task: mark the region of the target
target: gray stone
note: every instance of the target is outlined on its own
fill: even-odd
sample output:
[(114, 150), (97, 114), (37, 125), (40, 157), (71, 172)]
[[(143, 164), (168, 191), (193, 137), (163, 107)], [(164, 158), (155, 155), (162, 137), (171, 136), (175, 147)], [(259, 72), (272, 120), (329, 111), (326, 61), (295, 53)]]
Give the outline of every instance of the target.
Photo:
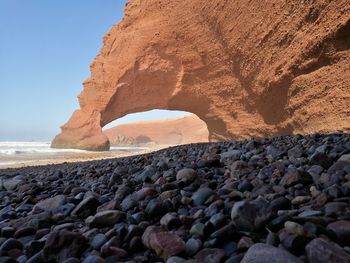
[(80, 260), (76, 258), (72, 257), (69, 258), (63, 261), (63, 263), (80, 263)]
[(186, 182), (191, 182), (195, 180), (197, 176), (196, 170), (188, 168), (184, 168), (177, 172), (176, 179), (177, 180), (182, 181), (188, 183)]
[(83, 261), (83, 263), (104, 263), (105, 261), (104, 259), (99, 256), (95, 255), (93, 255), (86, 257)]
[(76, 206), (72, 203), (68, 203), (66, 204), (61, 206), (57, 208), (52, 210), (52, 214), (56, 215), (57, 214), (61, 214), (65, 216), (66, 217), (70, 215), (73, 210)]
[(123, 200), (121, 204), (122, 211), (127, 212), (127, 211), (132, 209), (133, 208), (138, 205), (138, 202), (135, 200), (133, 195), (131, 195), (133, 194), (129, 195), (125, 198)]
[(253, 188), (253, 186), (249, 181), (245, 180), (239, 184), (237, 188), (239, 191), (243, 192), (247, 191), (251, 191)]
[(91, 196), (89, 196), (81, 201), (75, 208), (70, 215), (79, 217), (80, 218), (84, 219), (96, 212), (97, 207), (101, 204), (100, 203), (95, 197)]
[(177, 227), (181, 225), (181, 221), (180, 220), (177, 216), (176, 213), (167, 213), (161, 218), (160, 223), (163, 226), (167, 227), (168, 229), (172, 229)]
[(221, 162), (223, 162), (227, 160), (228, 158), (230, 161), (234, 161), (239, 160), (242, 154), (242, 151), (240, 150), (234, 149), (236, 150), (233, 150), (221, 153), (220, 155), (221, 159)]
[(122, 175), (128, 172), (126, 171), (128, 170), (124, 170), (118, 167), (119, 168), (116, 168), (110, 177), (108, 185), (109, 188), (113, 186), (115, 184), (121, 184), (122, 182)]
[(100, 233), (95, 236), (94, 237), (91, 242), (91, 244), (90, 242), (92, 248), (96, 250), (99, 250), (102, 246), (104, 244), (108, 241), (107, 237), (104, 234)]
[(26, 236), (35, 235), (36, 231), (35, 228), (31, 227), (23, 227), (19, 229), (14, 233), (14, 237), (17, 238), (23, 237)]
[(303, 148), (299, 145), (297, 145), (292, 148), (288, 150), (288, 157), (291, 158), (298, 158), (302, 157), (303, 153)]
[(310, 167), (307, 171), (309, 174), (314, 175), (320, 175), (324, 169), (322, 166), (316, 165), (314, 165)]
[(295, 196), (297, 197), (293, 198), (292, 202), (291, 200), (292, 205), (297, 206), (301, 204), (303, 204), (311, 200), (311, 197), (307, 196)]
[(194, 205), (199, 206), (204, 204), (208, 198), (214, 194), (214, 191), (211, 189), (207, 187), (203, 187), (198, 190), (192, 195), (192, 198)]
[(66, 259), (70, 257), (75, 257), (79, 259), (82, 253), (87, 247), (87, 241), (84, 236), (77, 232), (72, 232), (65, 230), (51, 232), (46, 241), (42, 253), (43, 258), (44, 262), (61, 262)]
[(225, 250), (216, 248), (206, 248), (199, 251), (195, 256), (195, 260), (196, 258), (197, 262), (210, 263), (221, 263), (226, 256), (226, 254)]
[(246, 236), (242, 236), (244, 237), (241, 237), (237, 245), (237, 249), (240, 251), (245, 251), (253, 245), (254, 243), (252, 239)]
[(224, 263), (240, 263), (242, 259), (242, 256), (240, 255), (232, 255), (231, 257), (227, 259)]
[(186, 253), (188, 256), (192, 256), (197, 253), (202, 246), (202, 243), (200, 239), (198, 239), (190, 238), (186, 243)]
[(319, 165), (325, 168), (329, 168), (331, 166), (332, 162), (331, 158), (326, 154), (321, 152), (316, 152), (310, 156), (309, 159), (311, 165)]
[(342, 155), (328, 170), (329, 173), (332, 173), (338, 170), (343, 170), (346, 166), (350, 165), (350, 154), (344, 154), (346, 155)]
[(216, 229), (224, 225), (226, 221), (226, 216), (222, 213), (216, 213), (218, 214), (214, 214), (209, 220), (209, 221), (214, 227)]
[(323, 212), (322, 211), (314, 210), (306, 210), (304, 211), (299, 214), (298, 213), (298, 217), (310, 217), (319, 216), (323, 214)]
[(102, 211), (97, 213), (95, 216), (91, 216), (86, 219), (86, 223), (91, 227), (95, 227), (100, 228), (111, 226), (119, 222), (126, 217), (125, 213), (121, 211), (115, 210), (105, 210), (107, 211)]
[(60, 224), (53, 227), (52, 230), (53, 231), (59, 231), (64, 229), (69, 230), (73, 230), (75, 225), (73, 224), (75, 223), (63, 223), (65, 224)]
[(2, 253), (13, 249), (17, 249), (22, 250), (23, 248), (23, 244), (19, 241), (18, 240), (13, 238), (8, 238), (0, 247), (0, 253)]
[(7, 238), (13, 237), (14, 233), (15, 235), (15, 230), (14, 228), (9, 226), (6, 226), (2, 228), (0, 232), (1, 232), (1, 236)]
[(236, 233), (236, 228), (233, 222), (229, 222), (228, 224), (222, 227), (216, 231), (211, 234), (210, 237), (210, 238), (215, 239), (223, 239), (234, 236)]
[(105, 203), (104, 203), (98, 207), (96, 211), (99, 212), (109, 210), (119, 210), (121, 209), (120, 204), (117, 200), (111, 200), (109, 201)]
[(299, 224), (291, 221), (286, 221), (284, 225), (284, 227), (287, 233), (291, 234), (300, 235), (304, 235), (305, 233), (305, 232), (302, 225)]
[(262, 197), (258, 197), (258, 198), (252, 201), (240, 201), (235, 203), (232, 209), (231, 214), (231, 218), (234, 222), (236, 226), (239, 230), (248, 231), (252, 231), (261, 228), (269, 220), (272, 215), (272, 211), (267, 211), (268, 202)]
[(278, 197), (270, 202), (268, 207), (270, 207), (268, 208), (274, 211), (283, 210), (285, 210), (290, 209), (291, 205), (291, 201), (287, 198), (282, 196), (280, 197)]
[(347, 203), (339, 202), (330, 202), (325, 205), (325, 215), (328, 216), (341, 215), (339, 214), (348, 213), (349, 211), (349, 206)]
[(298, 171), (296, 168), (289, 168), (287, 172), (282, 178), (279, 184), (285, 187), (290, 187), (300, 183), (303, 184), (308, 184), (313, 182), (312, 177), (307, 173)]
[(273, 171), (272, 167), (268, 166), (266, 166), (261, 169), (260, 170), (257, 176), (260, 180), (265, 180), (269, 178), (270, 178), (273, 173)]
[(350, 255), (343, 249), (335, 243), (321, 238), (316, 238), (311, 241), (306, 247), (307, 258), (309, 263), (349, 263), (350, 261)]
[(279, 245), (280, 241), (279, 236), (276, 234), (272, 232), (269, 232), (266, 238), (266, 242), (269, 246), (270, 245), (277, 247)]
[(17, 188), (18, 185), (23, 182), (25, 178), (22, 176), (18, 176), (8, 179), (2, 179), (2, 184), (4, 188), (8, 191), (11, 191)]
[(152, 199), (152, 200), (148, 202), (147, 207), (146, 205), (145, 213), (153, 217), (158, 216), (163, 216), (166, 212), (166, 208), (161, 200), (156, 199)]
[(50, 211), (58, 208), (66, 203), (66, 196), (64, 195), (58, 195), (56, 196), (42, 200), (34, 206), (33, 210), (37, 209), (38, 208), (45, 211)]
[(190, 235), (200, 236), (200, 237), (204, 236), (205, 232), (205, 225), (202, 223), (196, 223), (198, 224), (194, 224), (191, 228), (190, 231)]
[(187, 260), (180, 257), (174, 256), (175, 257), (171, 257), (167, 259), (166, 263), (187, 263)]
[(350, 244), (350, 221), (346, 220), (340, 220), (329, 224), (327, 227), (327, 228), (335, 234), (337, 238), (337, 242), (338, 242), (345, 245), (348, 244)]
[(282, 263), (280, 262), (287, 263), (303, 263), (303, 261), (296, 257), (292, 254), (285, 250), (277, 248), (273, 246), (267, 244), (259, 243), (258, 243), (253, 245), (253, 246), (249, 248), (242, 260), (241, 263)]
[(282, 150), (274, 146), (270, 145), (266, 147), (266, 153), (267, 155), (272, 157), (273, 159), (277, 159), (283, 152)]
[(245, 146), (246, 149), (250, 151), (254, 150), (254, 149), (260, 145), (260, 144), (259, 142), (254, 140), (251, 140), (247, 142)]

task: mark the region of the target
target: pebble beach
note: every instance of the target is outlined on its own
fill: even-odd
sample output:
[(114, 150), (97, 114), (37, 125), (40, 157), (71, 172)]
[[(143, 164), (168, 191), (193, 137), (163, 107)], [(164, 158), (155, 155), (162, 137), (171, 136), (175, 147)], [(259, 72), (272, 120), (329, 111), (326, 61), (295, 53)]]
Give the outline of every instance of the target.
[(0, 262), (62, 262), (66, 263), (141, 262), (164, 262), (171, 263), (194, 262), (229, 263), (320, 262), (345, 263), (350, 261), (350, 134), (340, 133), (287, 136), (263, 139), (182, 145), (135, 156), (85, 162), (67, 163), (0, 170)]

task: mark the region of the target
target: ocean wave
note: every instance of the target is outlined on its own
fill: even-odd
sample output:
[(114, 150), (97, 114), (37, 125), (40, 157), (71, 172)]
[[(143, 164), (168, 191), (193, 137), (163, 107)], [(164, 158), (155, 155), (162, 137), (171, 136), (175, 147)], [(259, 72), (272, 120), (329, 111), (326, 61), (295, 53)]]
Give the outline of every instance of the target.
[(115, 146), (111, 146), (110, 149), (110, 151), (135, 151), (146, 150), (149, 148), (145, 147), (135, 147), (129, 146), (131, 147), (125, 146), (121, 147)]
[(19, 155), (40, 154), (50, 154), (69, 153), (80, 152), (78, 153), (86, 152), (86, 151), (74, 149), (55, 149), (50, 147), (50, 142), (11, 142), (5, 141), (7, 142), (0, 142), (0, 156), (14, 156)]
[(31, 154), (50, 154), (61, 153), (65, 153), (72, 152), (70, 153), (79, 152), (84, 152), (86, 151), (71, 149), (59, 149), (41, 148), (23, 148), (19, 149), (0, 149), (0, 155), (12, 155)]
[[(56, 154), (73, 153), (88, 153), (89, 151), (74, 149), (61, 149), (51, 148), (51, 142), (41, 142), (9, 141), (0, 141), (0, 156), (4, 157), (15, 156), (26, 156), (31, 155), (36, 156), (49, 155), (51, 156)], [(111, 147), (110, 150), (112, 152), (122, 152), (126, 151), (129, 152), (133, 152), (148, 149), (144, 147)]]
[(0, 141), (0, 149), (6, 147), (10, 148), (17, 147), (49, 147), (51, 143), (49, 142), (28, 141), (27, 141)]

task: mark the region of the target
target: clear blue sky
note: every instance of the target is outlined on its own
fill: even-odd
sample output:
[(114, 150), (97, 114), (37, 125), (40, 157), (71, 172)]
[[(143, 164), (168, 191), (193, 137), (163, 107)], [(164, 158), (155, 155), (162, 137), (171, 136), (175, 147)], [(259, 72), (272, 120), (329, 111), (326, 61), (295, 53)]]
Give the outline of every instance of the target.
[[(59, 127), (67, 121), (74, 109), (78, 108), (78, 102), (76, 98), (82, 89), (82, 83), (89, 75), (89, 66), (101, 47), (102, 43), (102, 37), (110, 27), (122, 18), (126, 0), (0, 0), (0, 126), (0, 140), (51, 140), (53, 136), (59, 132)], [(135, 120), (184, 115), (180, 112), (164, 113), (157, 110), (152, 112), (124, 117), (117, 123), (123, 123)]]

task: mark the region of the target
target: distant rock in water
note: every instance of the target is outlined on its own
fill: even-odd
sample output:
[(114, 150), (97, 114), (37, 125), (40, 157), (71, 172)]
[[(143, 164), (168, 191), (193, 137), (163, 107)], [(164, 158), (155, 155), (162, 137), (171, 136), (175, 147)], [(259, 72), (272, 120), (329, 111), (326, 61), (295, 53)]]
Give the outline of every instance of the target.
[(177, 0), (167, 1), (151, 0), (145, 1), (129, 0), (125, 8), (125, 16), (119, 24), (113, 26), (103, 39), (104, 44), (99, 54), (91, 65), (91, 77), (84, 82), (84, 89), (79, 96), (80, 107), (62, 128), (62, 132), (52, 142), (53, 147), (64, 147), (94, 150), (108, 150), (109, 142), (101, 127), (127, 114), (157, 109), (182, 110), (195, 114), (207, 124), (210, 140), (244, 139), (254, 137), (267, 137), (286, 134), (306, 134), (317, 132), (350, 131), (349, 87), (350, 83), (349, 65), (350, 61), (350, 0), (324, 1), (271, 1)]
[(138, 122), (126, 124), (122, 124), (104, 131), (112, 145), (119, 146), (129, 146), (133, 145), (138, 146), (143, 146), (152, 144), (159, 145), (176, 145), (203, 142), (208, 142), (209, 133), (205, 123), (196, 116), (192, 114), (187, 116), (172, 119), (148, 121)]

